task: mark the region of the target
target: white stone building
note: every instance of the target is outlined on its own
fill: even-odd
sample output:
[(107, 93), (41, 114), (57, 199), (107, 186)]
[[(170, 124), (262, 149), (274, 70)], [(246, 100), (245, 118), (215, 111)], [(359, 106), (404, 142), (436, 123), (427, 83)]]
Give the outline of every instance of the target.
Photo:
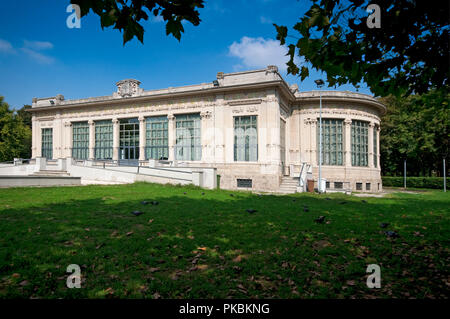
[[(113, 95), (66, 101), (62, 95), (49, 98), (34, 98), (32, 105), (32, 158), (43, 157), (57, 159), (70, 157), (81, 160), (113, 161), (127, 165), (148, 165), (150, 159), (168, 159), (174, 166), (215, 167), (220, 177), (220, 187), (228, 189), (250, 189), (264, 191), (288, 190), (299, 183), (299, 175), (306, 176), (308, 171), (317, 184), (318, 164), (319, 91), (300, 92), (297, 85), (289, 86), (283, 79), (274, 65), (265, 69), (225, 74), (220, 71), (213, 82), (158, 90), (143, 90), (138, 80), (125, 80), (117, 82), (117, 91)], [(385, 107), (371, 96), (352, 92), (322, 91), (323, 117), (323, 154), (322, 177), (327, 180), (327, 190), (346, 189), (376, 192), (381, 190), (379, 143), (380, 117), (385, 111)]]

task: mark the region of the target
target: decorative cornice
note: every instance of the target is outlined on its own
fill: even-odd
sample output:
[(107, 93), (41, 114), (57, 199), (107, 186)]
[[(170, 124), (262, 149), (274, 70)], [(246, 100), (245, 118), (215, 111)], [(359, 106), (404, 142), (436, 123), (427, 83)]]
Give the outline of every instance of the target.
[(262, 103), (262, 99), (258, 98), (257, 99), (253, 99), (237, 100), (231, 100), (226, 103), (231, 106), (241, 105), (256, 104), (260, 104)]
[(53, 116), (49, 117), (43, 117), (36, 119), (41, 122), (44, 121), (53, 121), (54, 119), (54, 117)]

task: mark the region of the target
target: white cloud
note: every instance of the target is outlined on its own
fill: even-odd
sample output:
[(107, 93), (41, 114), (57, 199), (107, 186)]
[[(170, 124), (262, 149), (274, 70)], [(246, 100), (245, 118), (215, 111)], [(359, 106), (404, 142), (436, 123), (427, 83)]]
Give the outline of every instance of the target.
[(13, 47), (10, 42), (9, 42), (5, 40), (0, 39), (0, 52), (7, 53), (14, 53), (15, 51)]
[(265, 39), (261, 37), (254, 38), (243, 36), (239, 42), (233, 42), (229, 47), (229, 55), (241, 59), (240, 64), (234, 66), (235, 69), (250, 68), (264, 68), (270, 65), (277, 65), (280, 71), (286, 71), (287, 67), (286, 64), (290, 58), (286, 55), (288, 51), (286, 47), (280, 45), (279, 41), (271, 39)]
[(260, 16), (260, 22), (263, 24), (273, 24), (273, 21), (269, 18), (262, 16)]
[(42, 50), (51, 49), (53, 48), (53, 44), (47, 41), (32, 41), (24, 40), (24, 48), (27, 48), (33, 50)]
[(52, 64), (54, 61), (54, 59), (41, 53), (35, 51), (24, 47), (25, 48), (21, 48), (22, 52), (23, 52), (38, 63), (41, 64)]

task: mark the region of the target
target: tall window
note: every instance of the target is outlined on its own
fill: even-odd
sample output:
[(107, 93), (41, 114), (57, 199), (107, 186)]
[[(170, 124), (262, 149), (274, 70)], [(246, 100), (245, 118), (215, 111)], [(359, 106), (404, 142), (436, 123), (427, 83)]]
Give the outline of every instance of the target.
[[(335, 119), (322, 119), (322, 165), (343, 165), (343, 120)], [(318, 148), (317, 157), (317, 162), (319, 162), (319, 156), (320, 158), (319, 149), (319, 140), (320, 128), (318, 124), (317, 129), (317, 150)]]
[(189, 114), (185, 115), (176, 115), (176, 135), (175, 156), (177, 160), (201, 160), (202, 151), (201, 146), (201, 120), (199, 114)]
[(111, 120), (104, 120), (100, 121), (95, 121), (95, 158), (98, 159), (104, 160), (108, 159), (112, 159), (113, 155), (113, 125)]
[(52, 133), (52, 128), (43, 128), (41, 132), (42, 139), (41, 152), (41, 156), (46, 158), (47, 159), (52, 159), (53, 157), (53, 152)]
[(145, 153), (146, 159), (155, 159), (168, 158), (168, 120), (166, 116), (161, 116), (157, 117), (150, 117), (146, 118), (146, 148)]
[(121, 119), (119, 125), (120, 130), (119, 135), (120, 136), (119, 143), (120, 147), (119, 154), (119, 160), (125, 160), (128, 162), (136, 162), (139, 158), (139, 132), (140, 134), (139, 126), (139, 122), (138, 118), (131, 118), (127, 119)]
[(89, 155), (89, 126), (88, 122), (78, 122), (72, 123), (73, 135), (73, 140), (72, 157), (76, 159), (88, 159)]
[(351, 130), (351, 137), (352, 159), (352, 166), (368, 166), (368, 122), (358, 121), (352, 121)]
[(257, 132), (257, 116), (238, 116), (234, 118), (234, 161), (258, 161), (257, 151), (258, 153)]

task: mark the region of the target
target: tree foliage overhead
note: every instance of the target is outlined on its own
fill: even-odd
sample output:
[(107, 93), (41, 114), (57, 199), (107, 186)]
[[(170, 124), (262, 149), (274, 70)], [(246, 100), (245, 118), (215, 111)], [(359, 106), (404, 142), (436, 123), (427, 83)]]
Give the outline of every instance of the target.
[(142, 20), (147, 21), (152, 14), (154, 17), (161, 16), (166, 23), (166, 35), (172, 34), (176, 39), (181, 40), (181, 34), (184, 30), (182, 23), (183, 20), (189, 21), (195, 26), (199, 25), (200, 21), (198, 8), (203, 8), (203, 0), (71, 0), (71, 3), (79, 5), (81, 10), (81, 17), (87, 15), (91, 10), (100, 17), (101, 28), (113, 26), (113, 28), (123, 31), (123, 44), (136, 37), (142, 44), (144, 40), (144, 29), (140, 22)]
[[(366, 12), (366, 8), (373, 1), (365, 0), (313, 0), (311, 7), (295, 26), (288, 32), (288, 27), (275, 24), (278, 39), (282, 45), (294, 38), (293, 43), (288, 43), (289, 52), (288, 73), (300, 75), (303, 81), (308, 75), (311, 67), (326, 72), (329, 86), (341, 85), (349, 83), (357, 87), (361, 81), (365, 82), (374, 94), (380, 96), (419, 93), (424, 93), (432, 89), (437, 89), (449, 86), (449, 1), (440, 1), (437, 5), (424, 0), (378, 0), (373, 2), (380, 6), (381, 28), (369, 28), (366, 22), (370, 13)], [(306, 63), (295, 65), (294, 58), (297, 54), (303, 58)]]
[(435, 90), (423, 95), (412, 95), (406, 98), (402, 98), (391, 96), (381, 98), (380, 101), (387, 106), (387, 112), (381, 119), (382, 127), (380, 134), (380, 143), (381, 165), (383, 175), (403, 175), (403, 160), (407, 159), (407, 171), (410, 176), (430, 176), (436, 173), (442, 176), (442, 158), (448, 158), (450, 143), (450, 109), (449, 105), (450, 95), (442, 90)]

